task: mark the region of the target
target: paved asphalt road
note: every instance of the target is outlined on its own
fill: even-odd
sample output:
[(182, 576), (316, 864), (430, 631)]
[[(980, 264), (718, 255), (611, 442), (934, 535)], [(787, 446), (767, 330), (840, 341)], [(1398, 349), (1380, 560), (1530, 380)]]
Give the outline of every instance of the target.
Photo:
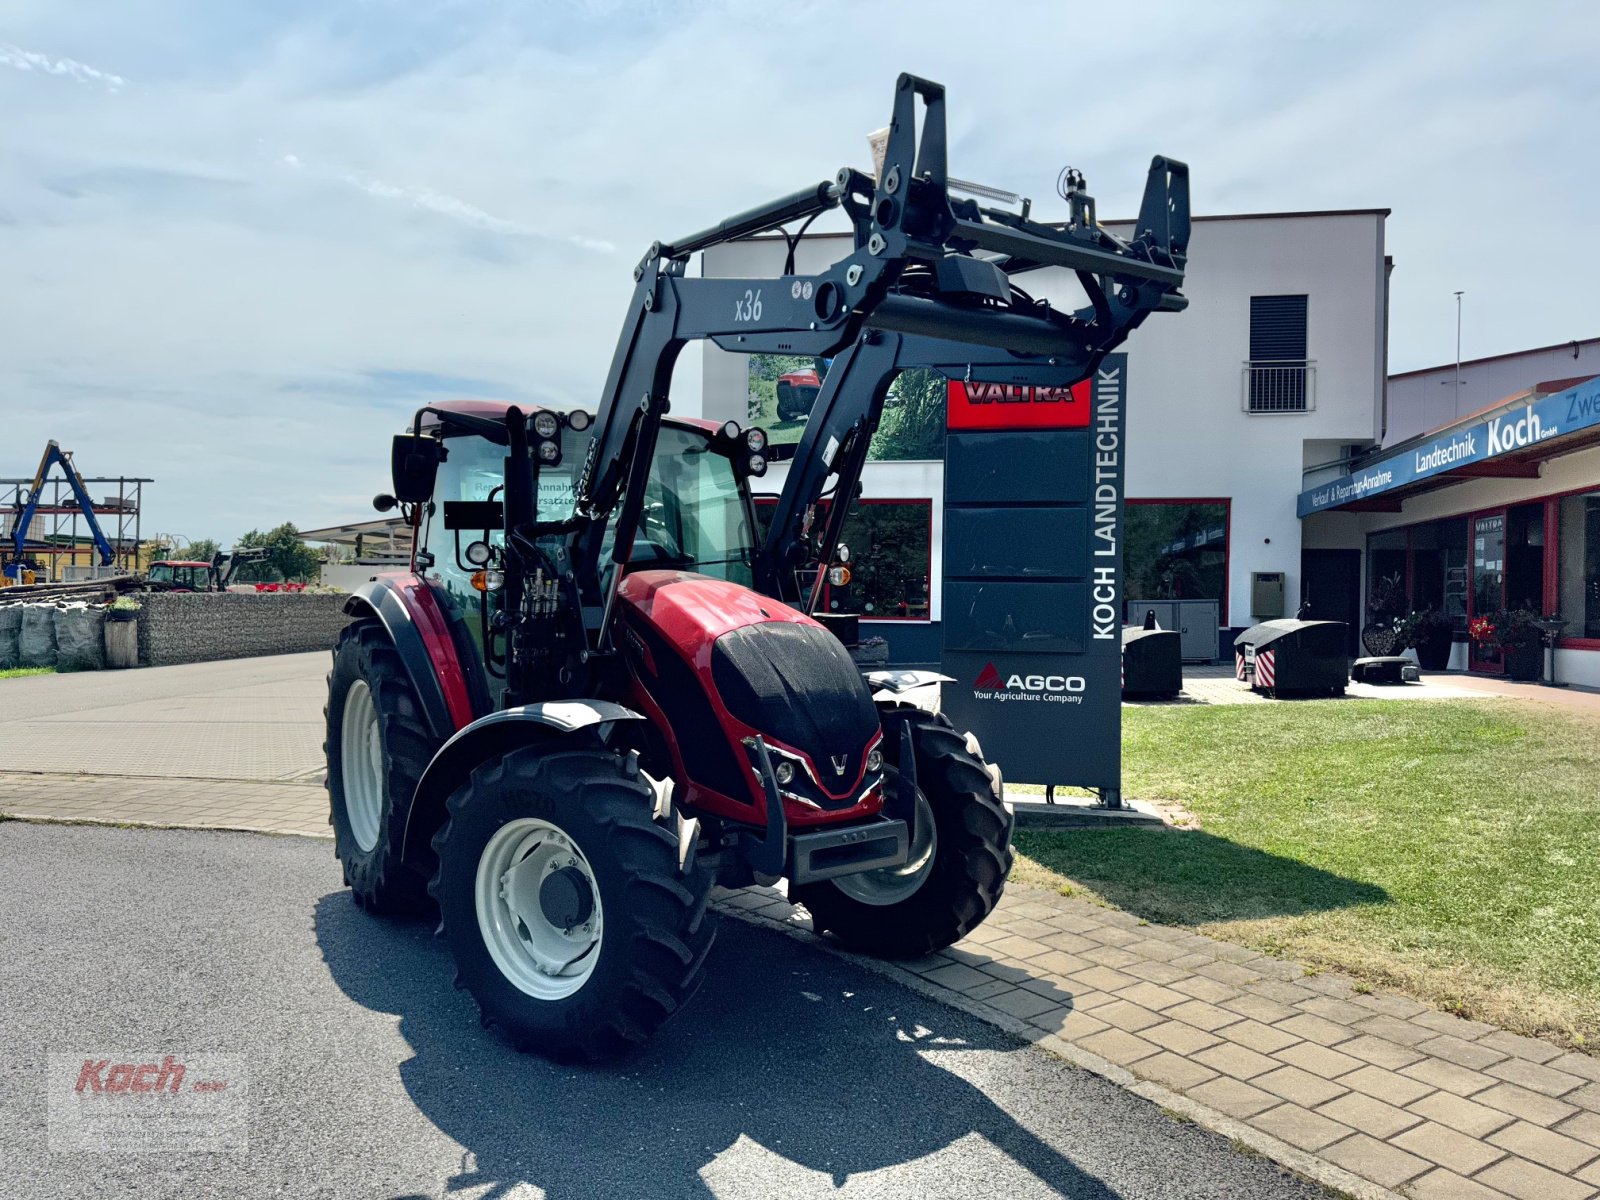
[[(992, 1196), (1300, 1198), (1325, 1194), (1102, 1081), (864, 970), (773, 933), (724, 919), (705, 990), (642, 1054), (618, 1066), (576, 1069), (517, 1054), (479, 1027), (471, 1000), (452, 989), (447, 954), (426, 925), (371, 919), (348, 900), (327, 842), (238, 834), (0, 824), (0, 1197), (102, 1196), (483, 1197), (824, 1197)], [(248, 1150), (154, 1156), (51, 1151), (47, 1141), (45, 1055), (100, 1056), (119, 1049), (152, 1057), (208, 1052), (241, 1055), (247, 1067)]]

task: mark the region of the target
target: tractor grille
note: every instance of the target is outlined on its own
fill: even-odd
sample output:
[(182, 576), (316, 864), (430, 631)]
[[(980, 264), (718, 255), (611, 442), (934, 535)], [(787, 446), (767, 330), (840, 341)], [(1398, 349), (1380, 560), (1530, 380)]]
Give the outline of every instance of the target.
[(865, 748), (879, 729), (879, 719), (867, 688), (844, 646), (827, 630), (802, 624), (760, 623), (729, 632), (714, 642), (712, 660), (714, 683), (730, 715), (762, 733), (808, 755), (816, 765), (825, 791), (841, 798), (860, 775)]

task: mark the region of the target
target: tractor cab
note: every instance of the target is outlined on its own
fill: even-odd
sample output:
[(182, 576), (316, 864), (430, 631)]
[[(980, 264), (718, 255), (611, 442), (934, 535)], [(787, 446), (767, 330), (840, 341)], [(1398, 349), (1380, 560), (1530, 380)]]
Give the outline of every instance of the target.
[[(504, 423), (510, 403), (478, 400), (446, 401), (420, 413), (414, 427), (439, 439), (444, 451), (433, 478), (430, 498), (418, 508), (415, 568), (442, 596), (451, 620), (459, 621), (472, 648), (467, 669), (481, 681), (490, 708), (500, 708), (507, 682), (505, 638), (501, 636), (506, 602), (504, 503), (508, 447), (458, 418)], [(624, 570), (670, 569), (747, 587), (752, 586), (757, 527), (747, 479), (765, 472), (765, 435), (695, 419), (665, 421), (658, 439), (639, 524)], [(536, 522), (555, 526), (574, 517), (577, 481), (589, 443), (593, 416), (583, 410), (538, 409), (528, 416), (533, 430), (548, 429), (550, 437), (537, 437), (527, 452), (537, 459)], [(584, 592), (585, 607), (598, 614), (601, 597), (611, 587), (615, 519), (607, 525), (598, 556), (606, 568)], [(391, 496), (379, 497), (379, 508), (390, 508)]]
[(163, 560), (152, 563), (147, 575), (147, 581), (154, 590), (185, 592), (200, 592), (210, 590), (211, 574), (211, 564), (206, 562), (178, 560)]

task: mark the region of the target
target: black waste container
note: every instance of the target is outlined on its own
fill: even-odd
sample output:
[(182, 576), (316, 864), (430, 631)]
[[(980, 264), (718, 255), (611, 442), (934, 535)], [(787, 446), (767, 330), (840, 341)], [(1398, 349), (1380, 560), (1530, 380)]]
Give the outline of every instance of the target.
[(1347, 627), (1344, 622), (1285, 619), (1264, 622), (1242, 632), (1235, 640), (1236, 677), (1249, 683), (1252, 690), (1277, 697), (1289, 695), (1343, 695), (1348, 680)]
[(1122, 695), (1128, 698), (1176, 697), (1182, 691), (1182, 660), (1181, 633), (1175, 630), (1133, 627), (1125, 627), (1122, 631)]

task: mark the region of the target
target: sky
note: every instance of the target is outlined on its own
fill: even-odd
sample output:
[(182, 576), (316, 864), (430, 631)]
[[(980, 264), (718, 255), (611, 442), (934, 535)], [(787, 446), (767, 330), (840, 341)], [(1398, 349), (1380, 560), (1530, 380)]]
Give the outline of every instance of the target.
[(306, 529), (371, 517), (370, 496), (387, 488), (387, 440), (422, 402), (471, 394), (592, 407), (609, 364), (637, 261), (646, 247), (869, 160), (864, 134), (886, 123), (895, 74), (908, 69), (948, 86), (952, 173), (1037, 197), (1037, 216), (1064, 217), (1053, 183), (1066, 163), (1085, 171), (1103, 217), (1133, 215), (1152, 153), (1189, 162), (1197, 214), (1386, 206), (1394, 274), (1389, 357), (1395, 371), (1450, 361), (1455, 348), (1454, 290), (1463, 289), (1466, 358), (1600, 334), (1600, 154), (1600, 6), (1578, 3), (1144, 3), (1123, 9), (1067, 4), (759, 2), (288, 0), (246, 5), (193, 0), (0, 0), (0, 477), (30, 474), (48, 438), (73, 451), (85, 475), (148, 475), (143, 532), (223, 541), (289, 520)]

